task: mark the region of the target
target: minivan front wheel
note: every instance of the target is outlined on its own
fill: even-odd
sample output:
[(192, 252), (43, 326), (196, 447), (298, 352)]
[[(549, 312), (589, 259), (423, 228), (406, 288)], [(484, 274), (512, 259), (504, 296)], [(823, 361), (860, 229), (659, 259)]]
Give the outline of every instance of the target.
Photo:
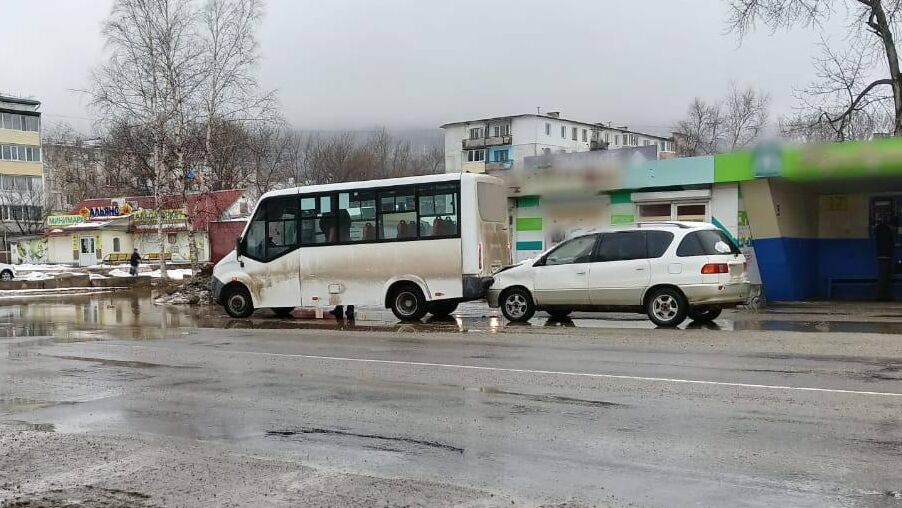
[(683, 294), (678, 290), (674, 288), (661, 288), (656, 290), (647, 298), (646, 305), (646, 312), (650, 320), (658, 326), (667, 327), (676, 327), (684, 321), (689, 311), (687, 302)]
[(525, 288), (512, 288), (502, 293), (500, 300), (500, 305), (502, 313), (509, 321), (516, 322), (525, 322), (532, 318), (535, 312), (535, 305), (531, 295)]

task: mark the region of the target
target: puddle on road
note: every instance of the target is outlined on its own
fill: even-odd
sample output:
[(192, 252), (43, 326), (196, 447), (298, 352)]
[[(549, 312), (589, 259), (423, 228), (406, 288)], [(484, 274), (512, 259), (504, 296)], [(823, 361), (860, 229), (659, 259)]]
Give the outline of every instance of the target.
[[(571, 319), (560, 320), (539, 316), (524, 324), (504, 322), (497, 309), (491, 309), (480, 303), (463, 303), (453, 317), (441, 319), (426, 319), (421, 323), (399, 323), (386, 309), (359, 308), (357, 320), (275, 318), (266, 310), (258, 311), (251, 319), (233, 319), (228, 317), (219, 306), (162, 306), (151, 303), (149, 291), (92, 295), (75, 295), (0, 307), (0, 344), (7, 340), (33, 337), (52, 338), (53, 342), (105, 340), (109, 338), (160, 339), (187, 335), (190, 328), (218, 328), (242, 330), (269, 329), (282, 330), (305, 329), (375, 331), (406, 333), (470, 333), (539, 332), (553, 328), (656, 329), (643, 314), (577, 314)], [(733, 314), (709, 323), (688, 322), (680, 327), (687, 330), (733, 330), (902, 334), (902, 322), (786, 320), (786, 309), (775, 309), (779, 319), (767, 319), (767, 313), (751, 315)], [(25, 346), (36, 344), (21, 340), (9, 344), (11, 356), (14, 345)]]

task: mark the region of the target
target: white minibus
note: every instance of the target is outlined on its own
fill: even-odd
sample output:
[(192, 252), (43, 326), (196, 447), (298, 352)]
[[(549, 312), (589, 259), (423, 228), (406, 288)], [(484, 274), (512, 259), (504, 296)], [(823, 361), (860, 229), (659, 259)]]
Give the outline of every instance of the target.
[(400, 320), (419, 320), (427, 313), (443, 318), (455, 310), (459, 302), (483, 298), (495, 271), (511, 262), (506, 190), (501, 180), (482, 174), (454, 173), (309, 186), (268, 192), (260, 198), (235, 250), (216, 264), (213, 275), (213, 297), (232, 317), (247, 317), (260, 308), (272, 309), (277, 316), (286, 316), (296, 307), (325, 307), (375, 305), (389, 307)]

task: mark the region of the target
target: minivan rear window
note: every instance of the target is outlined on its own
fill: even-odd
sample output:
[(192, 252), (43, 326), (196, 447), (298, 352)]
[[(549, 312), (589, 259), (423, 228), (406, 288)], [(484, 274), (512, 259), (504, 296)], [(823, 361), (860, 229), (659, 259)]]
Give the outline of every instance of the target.
[(676, 252), (677, 256), (683, 257), (713, 255), (736, 254), (742, 253), (735, 245), (729, 237), (720, 230), (708, 230), (698, 231), (690, 233), (683, 238)]

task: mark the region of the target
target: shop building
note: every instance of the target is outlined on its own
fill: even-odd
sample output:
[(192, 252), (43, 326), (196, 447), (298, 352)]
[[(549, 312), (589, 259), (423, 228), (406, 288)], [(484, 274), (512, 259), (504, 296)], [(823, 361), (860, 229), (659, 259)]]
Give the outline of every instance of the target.
[[(70, 214), (48, 216), (45, 232), (41, 237), (22, 238), (13, 247), (13, 263), (55, 263), (90, 266), (110, 261), (112, 254), (130, 253), (135, 248), (145, 257), (161, 254), (175, 262), (190, 262), (195, 255), (199, 263), (212, 261), (211, 243), (222, 243), (221, 239), (211, 238), (211, 234), (231, 234), (229, 230), (210, 226), (217, 223), (235, 221), (248, 215), (251, 205), (243, 190), (226, 190), (199, 194), (164, 197), (162, 209), (158, 214), (154, 196), (91, 199), (79, 203)], [(160, 231), (162, 221), (162, 243)]]
[(870, 299), (876, 296), (878, 262), (874, 232), (877, 224), (888, 221), (895, 232), (894, 293), (902, 297), (902, 139), (886, 139), (877, 141), (803, 146), (761, 145), (757, 149), (714, 156), (661, 160), (640, 153), (642, 148), (555, 155), (549, 160), (526, 158), (523, 168), (494, 174), (508, 183), (512, 254), (515, 260), (527, 259), (580, 231), (643, 222), (693, 220), (710, 221), (732, 236), (748, 257), (752, 281), (761, 284), (765, 297), (772, 301), (795, 301), (813, 299)]

